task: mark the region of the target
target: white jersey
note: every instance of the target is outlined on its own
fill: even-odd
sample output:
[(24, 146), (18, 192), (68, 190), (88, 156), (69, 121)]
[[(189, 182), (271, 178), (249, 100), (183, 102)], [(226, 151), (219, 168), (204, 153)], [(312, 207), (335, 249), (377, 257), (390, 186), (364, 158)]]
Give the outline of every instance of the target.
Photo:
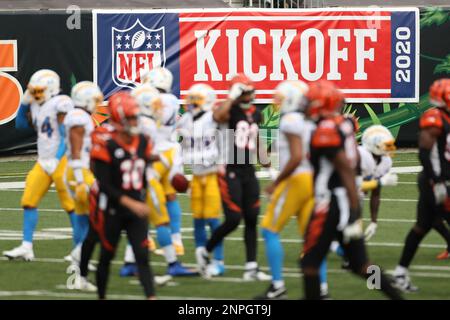
[(179, 122), (179, 132), (182, 137), (182, 142), (183, 160), (185, 164), (192, 165), (192, 170), (194, 175), (203, 175), (214, 172), (217, 172), (218, 168), (219, 152), (217, 142), (217, 130), (218, 124), (213, 118), (213, 111), (208, 111), (195, 116), (194, 116), (189, 112), (185, 112)]
[(138, 125), (140, 133), (151, 139), (152, 143), (155, 144), (157, 140), (157, 125), (154, 119), (147, 116), (140, 115), (138, 119)]
[(155, 147), (158, 152), (165, 151), (177, 145), (175, 132), (179, 108), (178, 99), (174, 95), (170, 94), (162, 93), (161, 96), (161, 100), (163, 107), (163, 113), (161, 119), (155, 123), (157, 123), (157, 130), (155, 138)]
[(294, 174), (305, 172), (312, 172), (312, 166), (308, 158), (310, 145), (311, 134), (315, 127), (314, 123), (304, 118), (304, 115), (298, 112), (290, 112), (282, 115), (280, 122), (280, 136), (278, 144), (279, 160), (279, 170), (282, 171), (290, 159), (290, 150), (288, 141), (285, 135), (286, 133), (296, 135), (300, 137), (302, 141), (302, 160), (293, 173)]
[(57, 152), (62, 138), (59, 131), (57, 116), (60, 113), (67, 113), (74, 108), (72, 100), (66, 95), (58, 95), (53, 97), (42, 105), (34, 103), (31, 106), (31, 112), (33, 124), (37, 133), (37, 138), (38, 160), (56, 159)]
[(360, 161), (361, 173), (363, 180), (378, 179), (385, 175), (391, 170), (392, 166), (392, 159), (388, 156), (381, 156), (380, 161), (377, 163), (374, 155), (363, 146), (358, 146), (358, 150), (360, 155)]
[(83, 109), (79, 108), (75, 108), (67, 113), (64, 122), (66, 133), (66, 139), (67, 149), (66, 153), (69, 161), (72, 160), (71, 149), (70, 136), (70, 132), (71, 128), (79, 126), (84, 127), (84, 131), (83, 142), (80, 154), (83, 168), (90, 168), (90, 153), (92, 144), (91, 141), (91, 135), (94, 129), (94, 125), (93, 120), (88, 112)]

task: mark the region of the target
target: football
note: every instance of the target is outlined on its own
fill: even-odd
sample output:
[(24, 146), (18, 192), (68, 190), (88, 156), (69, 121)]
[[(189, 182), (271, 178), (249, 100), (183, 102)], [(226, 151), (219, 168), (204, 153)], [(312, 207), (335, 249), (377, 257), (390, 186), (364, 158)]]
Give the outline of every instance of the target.
[(142, 46), (145, 41), (145, 32), (141, 30), (137, 32), (132, 36), (132, 40), (131, 44), (133, 49), (136, 49)]
[(184, 193), (188, 190), (189, 186), (189, 182), (184, 175), (180, 174), (175, 174), (172, 179), (171, 182), (172, 186), (174, 187), (177, 192)]

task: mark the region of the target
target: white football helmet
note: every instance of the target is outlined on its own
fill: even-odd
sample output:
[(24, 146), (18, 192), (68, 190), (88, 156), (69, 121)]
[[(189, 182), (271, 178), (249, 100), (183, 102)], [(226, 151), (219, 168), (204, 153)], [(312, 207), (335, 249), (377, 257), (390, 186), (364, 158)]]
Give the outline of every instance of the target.
[(148, 83), (154, 87), (158, 89), (162, 90), (166, 93), (170, 93), (171, 91), (173, 80), (173, 76), (169, 69), (162, 67), (157, 67), (144, 74), (142, 78), (142, 83)]
[(155, 118), (159, 118), (159, 116), (162, 112), (162, 104), (159, 92), (154, 87), (147, 83), (145, 83), (139, 86), (138, 86), (131, 91), (131, 94), (138, 104), (140, 109), (140, 113), (143, 115)]
[(198, 84), (194, 84), (189, 90), (188, 97), (187, 95), (186, 101), (188, 105), (188, 111), (194, 108), (200, 107), (204, 111), (208, 111), (212, 110), (216, 100), (216, 95), (212, 87), (206, 84), (200, 83)]
[(384, 155), (388, 155), (396, 150), (395, 140), (390, 131), (385, 127), (381, 125), (372, 125), (363, 132), (362, 139), (362, 145), (369, 151), (374, 154), (379, 156)]
[(287, 80), (280, 83), (276, 88), (274, 97), (275, 103), (279, 106), (281, 113), (286, 113), (294, 111), (304, 111), (307, 104), (306, 94), (308, 91), (308, 85), (301, 81), (291, 81)]
[(72, 89), (71, 93), (71, 97), (73, 101), (75, 106), (83, 108), (89, 112), (89, 113), (93, 113), (98, 105), (102, 104), (104, 97), (99, 87), (95, 83), (88, 81), (83, 81), (76, 84)]
[(42, 104), (60, 92), (60, 78), (57, 73), (51, 70), (47, 69), (41, 69), (33, 74), (30, 79), (27, 88), (29, 92), (33, 98), (33, 100), (39, 104)]

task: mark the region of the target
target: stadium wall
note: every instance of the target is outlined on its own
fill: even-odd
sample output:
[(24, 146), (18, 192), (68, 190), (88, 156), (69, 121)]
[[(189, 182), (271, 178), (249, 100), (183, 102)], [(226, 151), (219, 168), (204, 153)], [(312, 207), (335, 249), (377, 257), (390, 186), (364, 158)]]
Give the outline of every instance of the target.
[[(63, 93), (68, 94), (72, 86), (80, 80), (93, 80), (93, 45), (92, 12), (84, 11), (77, 17), (62, 11), (18, 11), (14, 12), (0, 11), (0, 152), (9, 154), (33, 148), (34, 136), (32, 131), (18, 132), (14, 127), (14, 116), (21, 96), (32, 73), (39, 69), (48, 68), (55, 70), (61, 76)], [(359, 119), (362, 129), (373, 123), (380, 123), (389, 127), (396, 137), (400, 146), (415, 146), (418, 126), (418, 118), (428, 108), (427, 93), (429, 86), (436, 79), (450, 75), (450, 43), (447, 39), (450, 32), (450, 8), (423, 8), (420, 12), (420, 97), (418, 103), (348, 103), (345, 111), (354, 113)], [(265, 127), (273, 128), (278, 126), (279, 114), (269, 105), (261, 105), (265, 116)]]

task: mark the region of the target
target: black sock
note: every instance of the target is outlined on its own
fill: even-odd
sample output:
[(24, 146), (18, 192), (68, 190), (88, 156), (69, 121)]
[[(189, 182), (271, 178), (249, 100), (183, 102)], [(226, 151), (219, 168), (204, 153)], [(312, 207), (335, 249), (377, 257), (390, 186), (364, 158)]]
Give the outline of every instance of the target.
[(149, 266), (147, 262), (143, 264), (138, 264), (138, 273), (139, 279), (144, 290), (144, 292), (147, 298), (155, 295), (155, 291), (152, 271)]
[(308, 300), (319, 300), (321, 296), (320, 295), (320, 282), (319, 275), (305, 275), (304, 273), (304, 283), (305, 299)]
[(399, 264), (400, 265), (406, 268), (408, 268), (416, 252), (418, 247), (424, 236), (424, 234), (421, 234), (417, 233), (413, 228), (409, 233), (406, 238), (405, 243)]
[(383, 273), (381, 273), (380, 277), (380, 281), (381, 289), (384, 293), (387, 296), (392, 300), (403, 300), (403, 298), (398, 290), (392, 286), (390, 279)]
[(95, 231), (90, 227), (89, 230), (88, 234), (82, 245), (81, 251), (80, 266), (80, 275), (83, 277), (87, 277), (88, 273), (88, 268), (89, 260), (91, 259), (93, 251), (94, 251), (96, 243), (98, 242), (98, 237)]

